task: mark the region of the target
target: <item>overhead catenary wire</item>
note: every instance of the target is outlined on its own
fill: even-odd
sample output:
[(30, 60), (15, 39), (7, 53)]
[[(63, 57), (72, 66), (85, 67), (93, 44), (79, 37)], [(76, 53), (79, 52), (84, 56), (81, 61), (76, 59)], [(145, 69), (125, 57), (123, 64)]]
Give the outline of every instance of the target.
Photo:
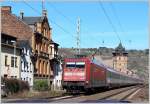
[[(54, 8), (52, 9), (58, 13), (58, 14), (62, 16), (73, 26), (75, 26), (74, 20), (73, 22), (68, 16), (67, 16), (58, 9), (57, 8), (57, 7), (50, 2), (47, 3), (49, 3), (51, 8)], [(85, 45), (87, 44), (83, 43), (83, 40), (82, 43), (80, 39), (80, 44)], [(88, 30), (90, 29), (85, 29)]]
[(123, 33), (124, 32), (125, 34), (125, 32), (119, 18), (117, 14), (117, 12), (113, 4), (112, 3), (111, 1), (110, 4), (110, 5), (112, 9), (111, 9), (118, 22), (119, 26)]
[[(75, 36), (64, 28), (60, 25), (50, 19), (49, 19), (51, 23), (53, 23), (55, 25), (64, 32), (68, 34), (74, 38), (75, 38)], [(69, 21), (69, 22), (73, 24), (73, 21), (66, 16), (53, 5), (54, 9), (55, 7), (55, 11), (56, 11)], [(42, 14), (42, 13), (38, 11), (38, 10), (34, 8), (28, 3), (26, 3), (28, 2), (23, 0), (24, 4), (25, 4), (29, 7), (35, 12), (40, 15)], [(86, 43), (82, 41), (83, 42), (79, 42), (83, 45), (86, 45)], [(43, 7), (44, 4), (42, 4), (42, 8), (44, 8), (44, 5)]]
[[(123, 27), (117, 14), (117, 12), (114, 5), (113, 6), (112, 2), (110, 2), (110, 5), (112, 9), (111, 9), (116, 18), (118, 22), (119, 26), (123, 33), (127, 35), (127, 32), (125, 32)], [(130, 45), (131, 44), (131, 40), (129, 40)]]
[[(71, 35), (72, 33), (71, 33), (58, 24), (50, 19), (49, 20), (58, 27), (63, 31), (66, 33)], [(23, 1), (26, 5), (32, 9), (32, 10), (40, 15), (41, 15), (41, 14), (38, 10), (34, 8), (29, 4), (25, 1)], [(72, 35), (74, 38), (75, 36)]]
[(120, 42), (121, 42), (121, 40), (118, 33), (111, 20), (104, 7), (103, 8), (103, 3), (102, 5), (101, 1), (98, 1), (99, 6), (100, 6), (104, 13), (107, 19), (113, 30)]
[(55, 10), (58, 14), (62, 16), (72, 24), (75, 25), (75, 24), (68, 16), (64, 15), (61, 11), (56, 8), (56, 6), (49, 2), (48, 2), (51, 8), (53, 8), (53, 10)]
[(36, 12), (36, 13), (41, 15), (41, 11), (40, 13), (37, 9), (34, 8), (25, 1), (23, 0), (24, 4), (25, 4), (29, 7), (35, 12)]
[[(71, 24), (72, 24), (73, 27), (75, 25), (73, 21), (67, 16), (62, 12), (54, 5), (50, 2), (47, 3), (50, 4), (50, 7), (53, 8), (54, 11), (58, 13), (58, 14), (62, 16)], [(83, 43), (83, 40), (82, 42), (80, 38), (80, 44), (85, 45), (87, 44)], [(88, 32), (87, 30), (91, 30), (86, 27), (83, 28)], [(91, 38), (92, 38), (92, 37), (91, 36)]]
[[(67, 16), (62, 12), (54, 5), (50, 2), (47, 3), (51, 5), (49, 6), (54, 9), (53, 10), (57, 12), (58, 14), (62, 16), (73, 26), (75, 26), (75, 23)], [(84, 45), (87, 45), (85, 43), (83, 44), (83, 40), (82, 42), (80, 38), (80, 44)], [(89, 30), (91, 29), (87, 29), (87, 26), (86, 28), (84, 27), (86, 30), (86, 31)]]

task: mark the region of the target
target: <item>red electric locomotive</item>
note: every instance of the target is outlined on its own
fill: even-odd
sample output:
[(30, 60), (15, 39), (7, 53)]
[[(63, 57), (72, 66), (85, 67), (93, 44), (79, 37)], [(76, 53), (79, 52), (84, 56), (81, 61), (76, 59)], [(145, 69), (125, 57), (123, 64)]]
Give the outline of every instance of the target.
[(106, 77), (106, 72), (104, 68), (91, 62), (90, 58), (67, 58), (63, 61), (65, 62), (63, 73), (63, 89), (64, 87), (67, 91), (71, 92), (69, 91), (83, 91), (93, 88), (103, 86), (105, 85)]
[(129, 76), (123, 74), (101, 63), (96, 62), (95, 60), (87, 57), (84, 57), (80, 58), (67, 58), (64, 60), (63, 77), (63, 88), (67, 90), (68, 92), (81, 91), (79, 92), (93, 90), (102, 87), (106, 87), (123, 86), (137, 84), (142, 83), (142, 81), (137, 78), (136, 78)]

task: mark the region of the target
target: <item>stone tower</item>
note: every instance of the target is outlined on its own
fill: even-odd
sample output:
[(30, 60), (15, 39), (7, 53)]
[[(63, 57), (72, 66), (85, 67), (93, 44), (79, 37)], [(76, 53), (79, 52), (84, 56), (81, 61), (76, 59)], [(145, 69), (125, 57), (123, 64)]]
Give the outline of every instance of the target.
[(119, 43), (118, 47), (116, 47), (114, 52), (112, 53), (113, 55), (113, 68), (117, 70), (118, 71), (124, 72), (127, 68), (127, 63), (128, 55), (127, 57), (128, 53), (124, 50), (126, 49), (121, 45), (123, 44)]

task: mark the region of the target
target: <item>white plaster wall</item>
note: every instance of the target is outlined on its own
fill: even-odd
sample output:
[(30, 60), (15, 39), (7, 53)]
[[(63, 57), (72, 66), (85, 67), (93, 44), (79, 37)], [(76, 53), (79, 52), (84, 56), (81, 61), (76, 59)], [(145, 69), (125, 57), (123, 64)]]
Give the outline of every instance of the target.
[[(12, 76), (17, 76), (15, 77), (20, 78), (20, 56), (19, 55), (15, 55), (16, 58), (17, 56), (17, 67), (13, 68), (15, 67), (11, 67), (11, 57), (14, 57), (14, 54), (11, 54), (11, 52), (5, 53), (7, 52), (2, 52), (1, 55), (2, 60), (1, 65), (1, 76), (4, 76), (4, 74), (7, 74), (8, 78)], [(8, 66), (5, 66), (5, 58), (6, 54), (8, 56), (7, 61)]]
[(62, 68), (61, 64), (55, 64), (54, 67), (55, 72), (54, 75), (55, 73), (53, 81), (54, 89), (55, 90), (60, 90), (60, 89), (62, 85)]

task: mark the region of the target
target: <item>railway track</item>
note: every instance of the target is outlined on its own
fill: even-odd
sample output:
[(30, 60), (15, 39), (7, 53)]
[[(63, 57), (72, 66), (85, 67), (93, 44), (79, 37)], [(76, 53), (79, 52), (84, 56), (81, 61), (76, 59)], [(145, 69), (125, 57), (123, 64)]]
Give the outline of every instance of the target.
[(109, 90), (101, 92), (100, 92), (96, 94), (89, 95), (85, 95), (81, 94), (73, 96), (63, 97), (51, 99), (50, 102), (57, 102), (55, 103), (59, 102), (63, 102), (67, 103), (72, 102), (78, 103), (83, 102), (89, 102), (98, 101), (102, 102), (100, 101), (113, 100), (122, 101), (126, 99), (127, 98), (141, 87), (142, 86), (132, 86), (123, 88), (116, 89), (112, 89), (108, 91)]
[(105, 102), (110, 101), (108, 102), (113, 101), (118, 101), (122, 102), (125, 101), (130, 102), (130, 99), (127, 99), (136, 92), (140, 90), (143, 86), (133, 86), (129, 87), (117, 89), (112, 90), (96, 94), (92, 95), (87, 97), (86, 99), (89, 99), (84, 102), (92, 102), (97, 100), (97, 101), (101, 102)]
[(114, 100), (112, 99), (121, 101), (125, 100), (140, 88), (136, 87), (134, 88), (133, 86), (133, 88), (121, 91), (117, 93), (104, 97), (106, 98), (99, 99), (101, 100), (105, 100), (103, 99), (108, 100)]

